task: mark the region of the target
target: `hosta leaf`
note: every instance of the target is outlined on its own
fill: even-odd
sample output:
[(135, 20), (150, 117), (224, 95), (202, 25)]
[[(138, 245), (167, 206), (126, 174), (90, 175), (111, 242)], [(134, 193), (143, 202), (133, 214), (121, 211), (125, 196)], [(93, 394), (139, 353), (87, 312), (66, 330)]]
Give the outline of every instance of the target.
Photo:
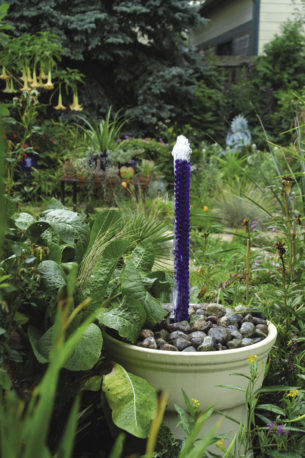
[(64, 286), (66, 283), (64, 272), (60, 264), (52, 260), (44, 260), (39, 264), (38, 269), (39, 272), (42, 276), (47, 289), (56, 290)]
[(142, 306), (131, 300), (125, 298), (122, 302), (113, 304), (110, 308), (105, 309), (98, 317), (100, 323), (112, 329), (117, 330), (120, 336), (127, 339), (132, 343), (135, 343), (144, 324), (146, 316), (145, 312)]
[(144, 245), (138, 245), (133, 251), (131, 255), (131, 260), (136, 268), (137, 270), (145, 272), (150, 272), (154, 263), (155, 258), (153, 246), (148, 243)]
[(12, 217), (17, 228), (24, 231), (28, 229), (29, 226), (35, 222), (35, 218), (30, 214), (28, 213), (22, 212), (17, 214), (16, 214)]
[(141, 280), (141, 277), (139, 273), (136, 269), (132, 262), (128, 262), (122, 275), (122, 293), (127, 297), (129, 302), (134, 301), (134, 302), (142, 305), (145, 311), (146, 315), (145, 325), (149, 327), (154, 325), (160, 322), (167, 312), (163, 309), (160, 302), (156, 299), (148, 292), (146, 290)]
[(101, 330), (94, 324), (90, 324), (72, 353), (65, 363), (64, 368), (73, 371), (80, 371), (89, 370), (96, 364), (100, 357), (103, 341)]
[[(75, 347), (72, 353), (65, 363), (63, 367), (72, 371), (77, 371), (90, 370), (97, 362), (101, 353), (103, 340), (101, 330), (94, 324), (90, 324)], [(49, 361), (49, 356), (52, 345), (53, 333), (53, 327), (49, 328), (41, 337), (38, 330), (33, 327), (29, 327), (28, 331), (29, 339), (38, 362), (45, 363)]]
[(157, 399), (155, 390), (147, 381), (126, 371), (121, 365), (115, 364), (113, 370), (104, 377), (102, 387), (109, 405), (112, 411), (112, 418), (115, 425), (139, 438), (146, 438), (148, 435), (151, 421), (154, 417), (157, 405)]
[(83, 216), (75, 212), (65, 209), (52, 209), (44, 211), (38, 222), (44, 222), (49, 224), (54, 232), (59, 238), (61, 242), (65, 243), (73, 247), (75, 244), (76, 252), (76, 260), (80, 261), (87, 247), (89, 239), (89, 226), (87, 225)]

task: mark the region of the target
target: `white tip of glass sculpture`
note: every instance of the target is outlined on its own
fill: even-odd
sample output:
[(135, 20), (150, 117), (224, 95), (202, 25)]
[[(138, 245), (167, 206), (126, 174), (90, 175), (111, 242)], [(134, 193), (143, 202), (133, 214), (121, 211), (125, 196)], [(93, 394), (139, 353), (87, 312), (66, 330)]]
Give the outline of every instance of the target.
[(176, 160), (178, 159), (183, 160), (190, 161), (190, 155), (192, 151), (188, 140), (185, 136), (181, 135), (180, 134), (177, 138), (176, 144), (174, 146), (172, 152), (175, 161)]

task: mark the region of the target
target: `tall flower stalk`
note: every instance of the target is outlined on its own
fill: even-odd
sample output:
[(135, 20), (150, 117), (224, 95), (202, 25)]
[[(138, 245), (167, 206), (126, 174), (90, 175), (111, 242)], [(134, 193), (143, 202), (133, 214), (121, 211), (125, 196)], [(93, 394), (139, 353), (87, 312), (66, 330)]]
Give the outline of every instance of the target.
[(189, 293), (189, 242), (190, 220), (190, 201), (189, 197), (190, 191), (190, 157), (191, 149), (188, 141), (184, 136), (180, 135), (177, 140), (172, 152), (174, 159), (175, 179), (174, 177), (175, 187), (175, 219), (174, 224), (175, 228), (174, 245), (174, 275), (175, 279), (173, 300), (175, 312), (175, 321), (178, 322), (188, 319)]

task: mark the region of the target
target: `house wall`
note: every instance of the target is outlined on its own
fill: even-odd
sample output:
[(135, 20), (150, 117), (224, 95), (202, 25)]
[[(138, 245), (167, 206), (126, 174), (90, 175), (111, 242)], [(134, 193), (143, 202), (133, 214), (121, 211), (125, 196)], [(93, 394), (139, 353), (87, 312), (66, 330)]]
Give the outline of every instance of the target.
[(273, 36), (281, 31), (281, 24), (287, 20), (288, 18), (293, 16), (293, 13), (296, 7), (301, 4), (301, 0), (261, 0), (260, 5), (259, 39), (258, 53), (260, 54), (263, 52), (263, 48), (265, 44), (272, 40)]
[(222, 35), (231, 30), (237, 28), (243, 24), (252, 20), (252, 13), (253, 5), (252, 0), (235, 0), (227, 4), (221, 4), (221, 7), (215, 12), (213, 11), (207, 16), (210, 20), (208, 24), (192, 31), (190, 41), (192, 45), (199, 45), (203, 42), (206, 42), (214, 39), (220, 35)]

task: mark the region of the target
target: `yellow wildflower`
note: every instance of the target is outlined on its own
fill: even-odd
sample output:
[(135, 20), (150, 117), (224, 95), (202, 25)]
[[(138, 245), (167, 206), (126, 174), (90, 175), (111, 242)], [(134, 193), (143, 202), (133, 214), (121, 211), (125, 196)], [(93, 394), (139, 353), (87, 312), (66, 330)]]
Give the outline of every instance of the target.
[(126, 181), (122, 181), (122, 183), (121, 184), (124, 189), (127, 189), (128, 187), (128, 185)]
[(258, 356), (257, 355), (254, 355), (249, 357), (248, 356), (248, 360), (250, 364), (253, 364), (258, 358)]
[(192, 401), (193, 407), (198, 408), (200, 407), (200, 403), (197, 399), (193, 398), (192, 397)]
[(203, 207), (203, 211), (206, 212), (209, 210), (208, 206), (204, 205)]
[(216, 442), (216, 446), (220, 448), (223, 447), (224, 441), (223, 437), (222, 439), (221, 439)]
[(293, 398), (297, 397), (299, 392), (299, 390), (295, 389), (297, 390), (290, 390), (287, 396)]

